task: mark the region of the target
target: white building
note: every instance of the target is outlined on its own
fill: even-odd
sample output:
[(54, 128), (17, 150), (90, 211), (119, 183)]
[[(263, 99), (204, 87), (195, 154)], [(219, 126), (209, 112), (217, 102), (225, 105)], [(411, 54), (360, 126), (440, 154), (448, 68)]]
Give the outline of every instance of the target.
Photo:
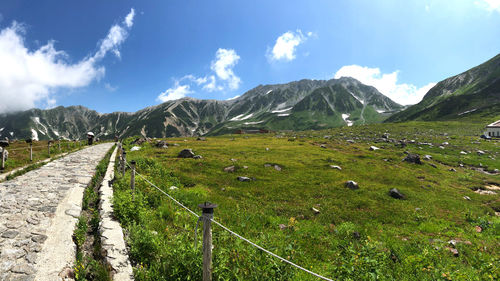
[(486, 126), (486, 129), (484, 134), (487, 136), (494, 137), (499, 137), (500, 139), (500, 120), (497, 121), (492, 123)]

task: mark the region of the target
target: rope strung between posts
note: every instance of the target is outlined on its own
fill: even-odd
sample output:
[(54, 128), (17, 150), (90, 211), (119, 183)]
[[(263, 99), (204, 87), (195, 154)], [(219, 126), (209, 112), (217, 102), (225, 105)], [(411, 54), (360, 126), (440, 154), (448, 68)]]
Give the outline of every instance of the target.
[[(333, 281), (333, 280), (323, 276), (311, 271), (288, 260), (262, 247), (258, 245), (246, 238), (240, 235), (218, 222), (211, 218), (211, 221), (234, 236), (246, 242), (252, 246), (290, 265), (308, 273), (318, 278), (329, 281)], [(155, 185), (155, 184), (148, 180), (142, 175), (136, 171), (135, 172), (136, 174), (149, 184), (168, 197), (172, 200), (177, 204), (186, 210), (194, 216), (198, 218), (197, 225), (199, 222), (201, 217), (167, 193)], [(131, 170), (131, 167), (127, 161), (124, 162)]]

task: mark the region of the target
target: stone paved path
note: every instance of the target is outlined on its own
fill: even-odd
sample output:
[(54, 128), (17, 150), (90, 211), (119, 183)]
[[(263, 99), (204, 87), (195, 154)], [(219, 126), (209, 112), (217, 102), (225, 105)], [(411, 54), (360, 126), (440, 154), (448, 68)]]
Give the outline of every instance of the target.
[(72, 240), (72, 236), (75, 224), (80, 213), (83, 191), (90, 181), (95, 171), (96, 166), (113, 144), (105, 143), (81, 150), (49, 163), (36, 170), (29, 172), (10, 181), (0, 183), (0, 280), (62, 280), (65, 269), (72, 266), (75, 258), (75, 246)]

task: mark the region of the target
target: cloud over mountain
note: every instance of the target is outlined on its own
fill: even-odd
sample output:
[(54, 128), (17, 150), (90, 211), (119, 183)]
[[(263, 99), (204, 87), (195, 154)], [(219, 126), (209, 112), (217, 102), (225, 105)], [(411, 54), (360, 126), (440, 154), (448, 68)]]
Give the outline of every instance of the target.
[(100, 43), (96, 53), (75, 63), (71, 63), (69, 55), (64, 51), (56, 49), (54, 41), (49, 41), (38, 49), (30, 50), (25, 42), (27, 31), (25, 25), (15, 22), (0, 31), (0, 84), (0, 113), (24, 110), (37, 106), (51, 107), (56, 104), (55, 93), (58, 89), (64, 88), (68, 89), (88, 86), (91, 82), (104, 76), (106, 68), (98, 63), (110, 52), (120, 57), (119, 47), (124, 42), (133, 23), (134, 9), (131, 10), (123, 24), (116, 24), (111, 27), (107, 35)]

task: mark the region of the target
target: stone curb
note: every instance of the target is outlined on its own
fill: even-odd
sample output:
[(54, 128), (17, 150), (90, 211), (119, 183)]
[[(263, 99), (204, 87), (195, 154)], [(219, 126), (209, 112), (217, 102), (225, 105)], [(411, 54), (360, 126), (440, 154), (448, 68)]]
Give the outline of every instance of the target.
[(128, 257), (128, 253), (124, 239), (123, 231), (118, 221), (114, 220), (113, 215), (112, 201), (113, 195), (113, 190), (108, 183), (114, 178), (114, 172), (115, 160), (118, 148), (115, 148), (111, 156), (107, 170), (100, 188), (100, 207), (99, 209), (101, 222), (100, 223), (99, 230), (101, 234), (101, 245), (104, 251), (106, 260), (111, 266), (113, 270), (113, 280), (125, 281), (130, 280), (134, 280), (132, 268)]

